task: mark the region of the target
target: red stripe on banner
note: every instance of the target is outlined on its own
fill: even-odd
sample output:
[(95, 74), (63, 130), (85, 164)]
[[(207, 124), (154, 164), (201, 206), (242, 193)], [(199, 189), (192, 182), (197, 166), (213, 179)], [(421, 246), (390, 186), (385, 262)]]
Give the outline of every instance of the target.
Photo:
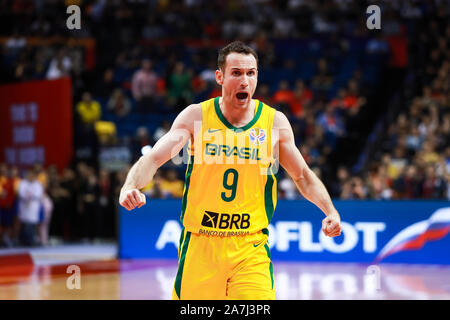
[(401, 251), (412, 250), (416, 250), (420, 249), (424, 246), (426, 242), (431, 241), (436, 241), (441, 239), (445, 237), (450, 231), (450, 226), (445, 227), (445, 228), (437, 230), (428, 230), (414, 239), (408, 241), (394, 248), (387, 253), (379, 259), (381, 260), (393, 254)]

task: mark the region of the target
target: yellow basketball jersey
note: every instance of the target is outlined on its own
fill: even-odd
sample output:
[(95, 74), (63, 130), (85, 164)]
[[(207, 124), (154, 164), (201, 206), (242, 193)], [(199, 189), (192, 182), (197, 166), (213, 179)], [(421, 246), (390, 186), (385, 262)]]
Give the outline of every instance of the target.
[(272, 144), (272, 131), (275, 109), (255, 99), (255, 116), (247, 125), (237, 128), (230, 124), (223, 115), (219, 106), (219, 97), (201, 102), (202, 115), (201, 131), (194, 137), (194, 141), (188, 145), (189, 156), (182, 202), (181, 222), (187, 231), (194, 233), (221, 236), (229, 236), (251, 234), (261, 230), (265, 231), (272, 218), (277, 202), (277, 162), (273, 155)]

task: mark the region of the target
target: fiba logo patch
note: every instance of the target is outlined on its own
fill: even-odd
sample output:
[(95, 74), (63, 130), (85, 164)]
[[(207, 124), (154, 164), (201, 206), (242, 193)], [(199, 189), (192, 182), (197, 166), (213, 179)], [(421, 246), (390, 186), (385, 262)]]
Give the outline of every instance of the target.
[(218, 213), (207, 211), (205, 211), (205, 213), (203, 217), (201, 225), (207, 227), (215, 228), (215, 227), (217, 224), (217, 222), (219, 215)]
[(262, 144), (265, 140), (266, 136), (266, 134), (264, 130), (259, 128), (252, 128), (250, 131), (249, 135), (250, 141), (254, 144), (258, 146)]

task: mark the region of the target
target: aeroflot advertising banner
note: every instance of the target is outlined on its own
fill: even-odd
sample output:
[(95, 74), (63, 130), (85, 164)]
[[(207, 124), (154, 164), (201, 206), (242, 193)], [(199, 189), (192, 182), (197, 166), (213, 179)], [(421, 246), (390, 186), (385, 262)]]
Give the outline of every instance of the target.
[[(450, 264), (450, 203), (445, 201), (438, 202), (420, 201), (333, 201), (342, 218), (342, 233), (339, 237), (331, 238), (324, 236), (321, 230), (321, 221), (325, 216), (315, 205), (306, 201), (279, 201), (269, 228), (269, 242), (272, 260), (315, 261), (375, 263)], [(133, 258), (176, 259), (180, 233), (182, 228), (180, 222), (181, 200), (153, 200), (149, 199), (144, 207), (130, 212), (122, 208), (120, 212), (120, 258)]]

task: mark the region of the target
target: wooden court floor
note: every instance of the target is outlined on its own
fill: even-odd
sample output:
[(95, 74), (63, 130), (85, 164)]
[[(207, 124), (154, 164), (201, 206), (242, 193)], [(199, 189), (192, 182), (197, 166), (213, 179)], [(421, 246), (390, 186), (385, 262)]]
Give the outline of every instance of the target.
[[(138, 300), (142, 299), (157, 300), (170, 300), (173, 284), (177, 269), (177, 262), (173, 260), (119, 260), (115, 259), (81, 262), (77, 264), (35, 265), (28, 254), (17, 254), (6, 256), (0, 256), (0, 300), (69, 300), (76, 299), (99, 300)], [(277, 299), (284, 300), (414, 300), (450, 300), (450, 266), (429, 266), (384, 264), (377, 266), (371, 266), (358, 264), (314, 263), (298, 263), (274, 261), (274, 271)], [(79, 269), (79, 277), (75, 279), (76, 274), (70, 267)]]

